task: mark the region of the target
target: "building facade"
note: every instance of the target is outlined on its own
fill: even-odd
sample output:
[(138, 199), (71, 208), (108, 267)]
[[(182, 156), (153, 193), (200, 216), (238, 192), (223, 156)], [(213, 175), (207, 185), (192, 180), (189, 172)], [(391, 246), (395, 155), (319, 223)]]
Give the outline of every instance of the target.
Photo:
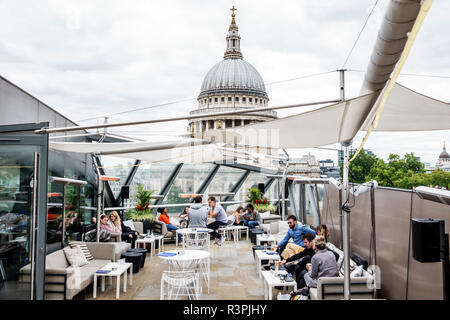
[(436, 169), (440, 169), (447, 172), (450, 172), (450, 156), (448, 152), (446, 151), (445, 140), (443, 146), (443, 150), (440, 154), (435, 166)]
[(291, 175), (296, 175), (308, 177), (313, 178), (320, 178), (322, 172), (318, 163), (314, 155), (309, 154), (303, 156), (300, 158), (294, 158), (289, 161), (289, 165), (287, 169), (287, 173)]

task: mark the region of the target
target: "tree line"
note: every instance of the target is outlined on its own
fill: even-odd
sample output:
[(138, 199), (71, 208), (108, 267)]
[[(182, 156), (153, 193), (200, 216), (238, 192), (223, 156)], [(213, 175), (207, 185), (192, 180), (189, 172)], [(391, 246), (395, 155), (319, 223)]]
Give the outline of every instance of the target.
[[(425, 186), (438, 187), (450, 189), (450, 172), (446, 172), (440, 169), (433, 170), (431, 173), (426, 173), (424, 166), (413, 153), (408, 153), (403, 157), (396, 154), (390, 154), (386, 162), (379, 158), (374, 153), (368, 153), (363, 149), (349, 166), (349, 182), (362, 183), (372, 180), (376, 180), (380, 186), (409, 189), (419, 186)], [(341, 177), (342, 175), (342, 163), (341, 165)]]

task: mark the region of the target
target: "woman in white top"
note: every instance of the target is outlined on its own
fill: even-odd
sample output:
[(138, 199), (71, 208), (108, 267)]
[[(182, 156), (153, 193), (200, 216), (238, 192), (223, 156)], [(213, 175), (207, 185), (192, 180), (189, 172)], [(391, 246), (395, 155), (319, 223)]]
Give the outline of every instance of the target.
[(239, 217), (243, 214), (244, 208), (241, 206), (240, 206), (227, 218), (231, 221), (233, 221), (232, 225), (243, 225), (244, 223), (244, 221)]

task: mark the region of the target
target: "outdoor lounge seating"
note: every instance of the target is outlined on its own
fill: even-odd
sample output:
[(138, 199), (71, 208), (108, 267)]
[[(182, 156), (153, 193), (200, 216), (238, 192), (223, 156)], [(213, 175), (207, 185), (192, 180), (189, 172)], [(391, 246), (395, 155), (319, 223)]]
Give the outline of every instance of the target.
[(258, 221), (260, 226), (264, 224), (269, 224), (273, 222), (281, 221), (281, 215), (271, 214), (270, 211), (266, 211), (268, 212), (264, 212), (260, 213), (260, 218)]
[(165, 223), (157, 220), (154, 221), (153, 230), (154, 232), (160, 234), (164, 236), (163, 241), (167, 240), (171, 240), (175, 241), (176, 233), (175, 231), (171, 231), (167, 230), (167, 227)]
[[(288, 226), (286, 221), (279, 220), (277, 221), (273, 221), (268, 224), (265, 224), (261, 225), (261, 229), (263, 230), (267, 233), (273, 235), (277, 243), (279, 243), (286, 235), (289, 229), (289, 226)], [(292, 242), (292, 239), (290, 239), (289, 242)]]
[[(71, 299), (76, 295), (86, 289), (93, 281), (95, 272), (111, 262), (116, 262), (119, 253), (122, 247), (114, 243), (106, 243), (86, 242), (86, 245), (94, 259), (86, 265), (76, 269), (70, 266), (62, 249), (54, 252), (46, 256), (45, 299), (53, 299), (60, 300)], [(31, 266), (28, 264), (19, 271), (20, 275), (19, 282), (29, 282)]]
[[(143, 222), (139, 221), (133, 221), (134, 229), (136, 231), (140, 234), (143, 234), (144, 231)], [(122, 241), (120, 233), (111, 233), (110, 240), (110, 242), (120, 242)]]
[[(344, 280), (343, 273), (344, 275), (343, 262), (343, 252), (331, 243), (327, 243), (328, 248), (339, 254), (338, 265), (340, 269), (339, 277), (323, 277), (318, 279), (317, 288), (310, 288), (309, 295), (310, 293), (310, 299), (316, 300), (327, 299), (344, 299)], [(367, 271), (363, 269), (362, 277), (351, 277), (350, 293), (353, 299), (375, 299), (375, 278), (373, 274), (370, 270)], [(350, 259), (350, 270), (354, 269), (357, 265), (354, 261)]]

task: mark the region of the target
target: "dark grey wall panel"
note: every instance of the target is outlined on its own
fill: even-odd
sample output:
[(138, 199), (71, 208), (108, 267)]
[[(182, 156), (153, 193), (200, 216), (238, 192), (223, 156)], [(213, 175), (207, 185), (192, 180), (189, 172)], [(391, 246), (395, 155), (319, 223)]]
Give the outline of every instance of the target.
[[(412, 250), (410, 244), (410, 218), (432, 218), (445, 220), (447, 233), (450, 233), (450, 206), (420, 199), (415, 193), (411, 198), (411, 191), (398, 189), (377, 188), (375, 192), (377, 263), (381, 272), (381, 288), (380, 292), (381, 298), (397, 300), (410, 299), (442, 299), (442, 267), (440, 263), (419, 263), (412, 258)], [(351, 249), (356, 251), (368, 260), (370, 251), (370, 194), (366, 193), (356, 197), (355, 206), (351, 209), (350, 225)], [(325, 197), (323, 207), (321, 214), (322, 221), (328, 226), (331, 234), (329, 241), (342, 248), (340, 241), (339, 210), (339, 192), (332, 186), (326, 186)]]

